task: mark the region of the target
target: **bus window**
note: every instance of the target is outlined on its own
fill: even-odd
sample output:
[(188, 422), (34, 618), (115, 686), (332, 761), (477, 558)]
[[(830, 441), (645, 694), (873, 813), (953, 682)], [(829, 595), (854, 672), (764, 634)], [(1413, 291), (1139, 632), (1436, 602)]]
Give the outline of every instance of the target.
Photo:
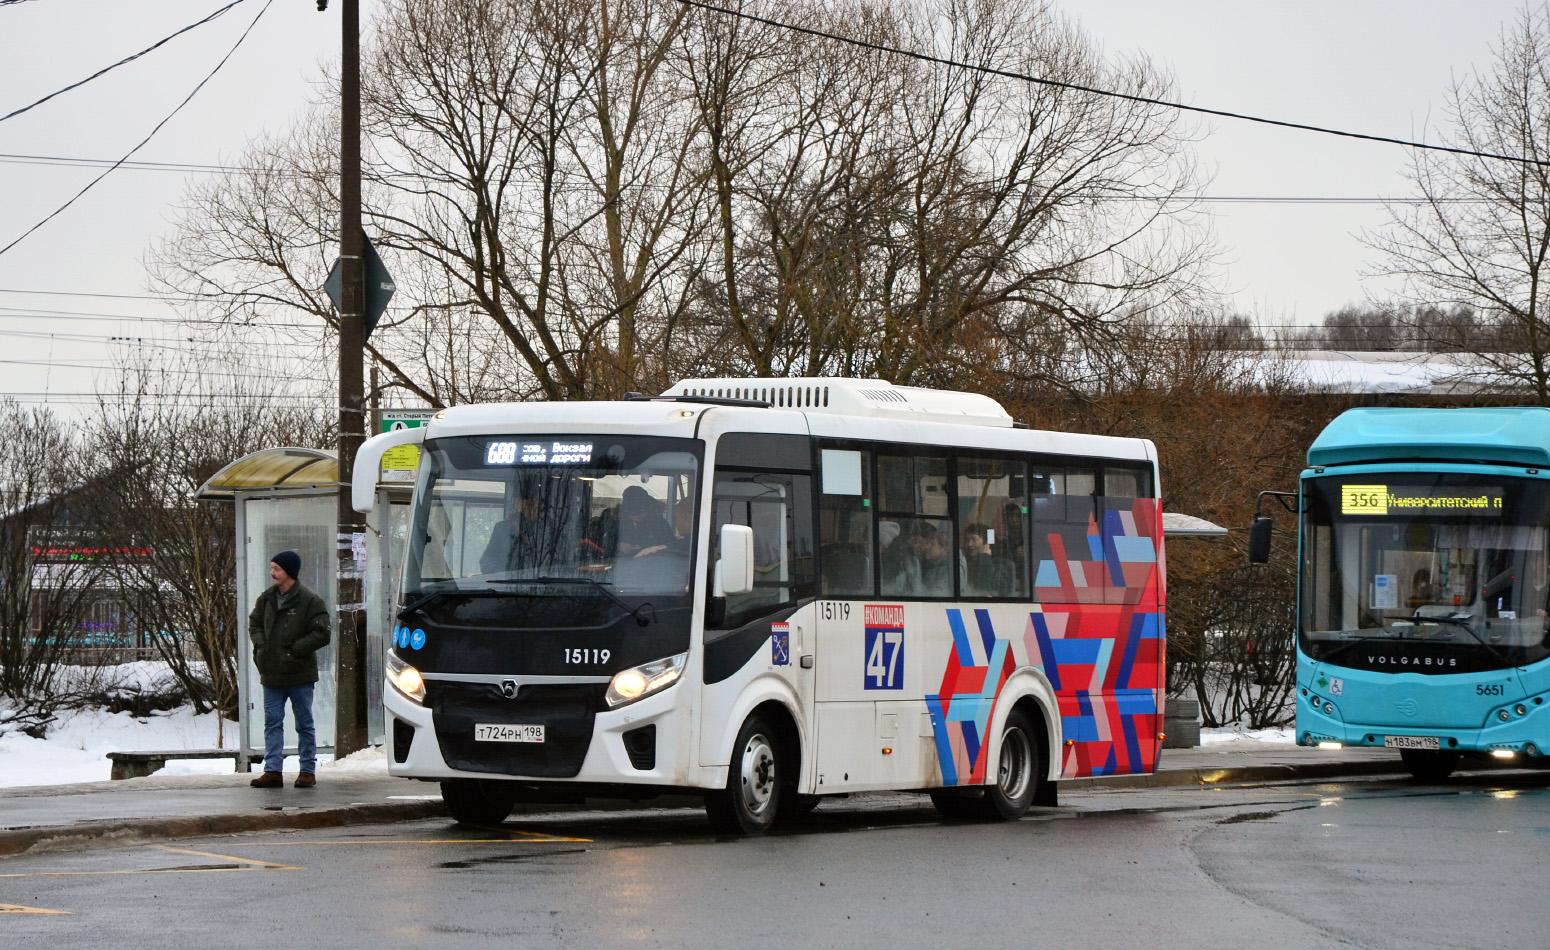
[(873, 596), (874, 592), (873, 558), (872, 545), (873, 537), (870, 476), (872, 454), (866, 450), (826, 448), (821, 450), (820, 538), (821, 572), (820, 587), (823, 597)]
[[(803, 475), (717, 469), (713, 492), (712, 545), (719, 543), (720, 528), (727, 523), (752, 527), (754, 534), (754, 584), (751, 592), (728, 596), (723, 627), (737, 627), (783, 607), (792, 606), (804, 593), (811, 597), (812, 567), (810, 476)], [(718, 550), (710, 561), (714, 565)]]
[(946, 458), (878, 455), (878, 532), (880, 593), (884, 595), (948, 598), (954, 593), (956, 535), (948, 510)]
[[(1035, 462), (1032, 474), (1034, 587), (1038, 601), (1054, 603), (1102, 603), (1106, 584), (1102, 577), (1102, 558), (1093, 549), (1098, 538), (1096, 519), (1096, 467), (1092, 465), (1050, 466)], [(1087, 565), (1098, 562), (1089, 573)]]
[(1024, 462), (960, 457), (957, 461), (957, 497), (958, 501), (960, 589), (965, 597), (1026, 597), (1025, 534), (1027, 470)]
[(1105, 464), (1104, 469), (1104, 497), (1118, 500), (1121, 507), (1129, 507), (1124, 504), (1125, 500), (1151, 497), (1151, 471), (1146, 468)]
[(1103, 467), (1102, 522), (1103, 554), (1107, 564), (1104, 573), (1107, 584), (1105, 602), (1112, 604), (1135, 604), (1142, 601), (1155, 559), (1155, 538), (1145, 534), (1152, 522), (1150, 516), (1155, 509), (1147, 502), (1137, 524), (1138, 500), (1151, 498), (1151, 470), (1140, 466), (1106, 463)]

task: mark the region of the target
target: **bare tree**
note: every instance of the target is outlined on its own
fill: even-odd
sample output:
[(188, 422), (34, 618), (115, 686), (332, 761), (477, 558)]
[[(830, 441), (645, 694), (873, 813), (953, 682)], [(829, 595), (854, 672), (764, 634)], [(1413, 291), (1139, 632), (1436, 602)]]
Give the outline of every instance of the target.
[[(400, 280), (395, 307), (370, 343), (386, 382), (432, 405), (493, 398), (579, 398), (661, 387), (688, 373), (842, 373), (948, 386), (991, 367), (1018, 372), (1030, 339), (1098, 333), (1183, 298), (1196, 287), (1206, 255), (1205, 232), (1185, 226), (1195, 186), (1187, 130), (1164, 108), (854, 48), (660, 0), (538, 0), (389, 0), (375, 24), (366, 60), (367, 203), (374, 233)], [(332, 327), (332, 310), (319, 294), (330, 248), (332, 124), (325, 107), (288, 136), (257, 145), (245, 172), (192, 194), (179, 235), (160, 256), (157, 272), (168, 288), (202, 297), (223, 319), (252, 318), (282, 304)], [(795, 21), (906, 49), (1142, 96), (1167, 93), (1168, 79), (1144, 59), (1108, 65), (1086, 38), (1044, 4), (950, 0), (929, 6), (788, 0), (772, 11)]]
[(0, 401), (0, 426), (7, 434), (7, 450), (0, 454), (0, 733), (18, 728), (40, 738), (59, 710), (77, 698), (70, 693), (78, 685), (62, 675), (82, 635), (83, 606), (91, 595), (91, 584), (101, 571), (89, 552), (98, 547), (89, 526), (83, 526), (71, 512), (72, 496), (102, 488), (75, 481), (72, 468), (78, 450), (57, 420), (45, 410), (26, 410), (9, 398)]
[(176, 679), (198, 713), (218, 710), (225, 719), (237, 717), (237, 649), (242, 641), (239, 621), (247, 608), (236, 603), (234, 517), (230, 505), (195, 502), (194, 492), (224, 465), (255, 450), (280, 445), (332, 445), (331, 421), (319, 405), (293, 398), (284, 379), (233, 378), (209, 371), (195, 361), (168, 364), (131, 366), (122, 374), (117, 391), (99, 396), (99, 413), (88, 422), (83, 438), (93, 449), (81, 459), (81, 479), (100, 482), (104, 473), (122, 473), (109, 492), (91, 492), (76, 503), (77, 517), (134, 544), (119, 544), (99, 562), (104, 577), (110, 579), (136, 627)]
[[(1550, 405), (1550, 329), (1545, 308), (1550, 299), (1550, 9), (1526, 8), (1500, 41), (1491, 73), (1476, 71), (1453, 83), (1448, 92), (1448, 114), (1454, 128), (1442, 136), (1446, 144), (1469, 151), (1517, 157), (1518, 161), (1430, 151), (1416, 151), (1408, 177), (1421, 200), (1417, 205), (1391, 203), (1387, 229), (1365, 239), (1382, 256), (1372, 273), (1402, 277), (1406, 294), (1416, 303), (1477, 311), (1491, 331), (1461, 347), (1479, 367), (1480, 381), (1523, 388), (1541, 405)], [(1437, 333), (1437, 326), (1411, 322), (1422, 333)]]

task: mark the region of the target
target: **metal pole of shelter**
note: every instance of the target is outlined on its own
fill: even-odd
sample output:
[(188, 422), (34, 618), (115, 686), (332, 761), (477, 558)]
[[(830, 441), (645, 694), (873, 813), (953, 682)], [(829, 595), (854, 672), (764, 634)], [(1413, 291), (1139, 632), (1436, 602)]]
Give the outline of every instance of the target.
[(365, 299), (360, 164), (360, 103), (359, 0), (342, 0), (341, 121), (340, 175), (341, 305), (339, 309), (338, 552), (337, 591), (338, 628), (337, 665), (336, 758), (342, 758), (366, 746), (365, 625), (363, 586), (364, 565), (357, 561), (354, 539), (365, 535), (364, 518), (352, 507), (350, 486), (356, 454), (364, 438), (363, 360)]

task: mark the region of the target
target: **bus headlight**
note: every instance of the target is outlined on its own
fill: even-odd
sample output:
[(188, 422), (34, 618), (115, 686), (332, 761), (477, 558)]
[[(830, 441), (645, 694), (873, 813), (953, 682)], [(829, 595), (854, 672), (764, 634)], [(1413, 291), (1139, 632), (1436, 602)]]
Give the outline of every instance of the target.
[(397, 656), (395, 650), (388, 650), (386, 657), (386, 668), (387, 678), (403, 695), (417, 703), (423, 703), (426, 694), (423, 678), (418, 670)]
[(670, 686), (679, 679), (686, 664), (688, 654), (685, 652), (619, 672), (612, 678), (605, 695), (605, 702), (610, 709), (636, 700)]

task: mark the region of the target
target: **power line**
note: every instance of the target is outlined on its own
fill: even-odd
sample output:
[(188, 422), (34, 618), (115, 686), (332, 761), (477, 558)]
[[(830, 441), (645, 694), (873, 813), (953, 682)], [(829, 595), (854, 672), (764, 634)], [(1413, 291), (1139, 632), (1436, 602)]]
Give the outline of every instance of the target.
[[(1255, 195), (1201, 195), (1193, 200), (1208, 203), (1323, 204), (1369, 204), (1373, 205), (1446, 203), (1479, 203), (1481, 198), (1429, 199), (1422, 197)], [(237, 174), (258, 171), (252, 167), (212, 164), (157, 162), (123, 162), (120, 170), (169, 171), (188, 173)], [(105, 167), (113, 164), (112, 160), (4, 153), (0, 153), (0, 163), (33, 164), (49, 167)], [(1109, 200), (1144, 201), (1176, 201), (1177, 196), (1121, 195)], [(387, 177), (398, 178), (414, 178), (413, 173), (400, 173)]]
[(146, 144), (168, 122), (214, 77), (243, 43), (274, 1), (266, 0), (265, 4), (228, 52), (179, 104), (118, 162), (98, 176), (58, 208), (0, 250), (2, 256), (66, 209)]
[[(149, 294), (127, 294), (11, 288), (0, 288), (0, 293), (55, 296), (71, 296), (116, 299), (145, 300), (173, 303), (195, 303), (205, 301), (206, 297), (180, 296)], [(274, 301), (260, 300), (253, 303), (277, 303)]]
[[(76, 167), (97, 168), (114, 165), (113, 160), (9, 153), (0, 153), (0, 162), (11, 164), (25, 164), (49, 167)], [(232, 174), (255, 170), (245, 167), (208, 164), (137, 161), (127, 161), (120, 163), (121, 170), (150, 171), (200, 172)]]
[(677, 0), (682, 4), (791, 32), (803, 34), (860, 48), (1029, 83), (1184, 111), (1289, 129), (1426, 150), (1540, 166), (1550, 166), (1550, 161), (1478, 151), (1342, 130), (1203, 107), (1098, 88), (952, 60), (923, 53), (878, 44), (776, 20), (695, 0)]
[(58, 96), (82, 86), (117, 68), (135, 60), (159, 48), (178, 36), (214, 20), (246, 0), (233, 0), (229, 4), (197, 22), (184, 27), (166, 37), (149, 47), (102, 69), (83, 79), (47, 95), (40, 99), (0, 117), (0, 122), (16, 117)]
[[(1423, 197), (1258, 195), (1202, 195), (1192, 199), (1205, 203), (1242, 204), (1350, 204), (1354, 205), (1425, 204), (1433, 202)], [(190, 163), (149, 162), (122, 162), (119, 170), (222, 174), (233, 175), (257, 171), (252, 167)], [(113, 160), (0, 153), (0, 163), (37, 165), (45, 167), (72, 167), (95, 168), (112, 166)], [(1120, 195), (1108, 200), (1139, 201), (1176, 201), (1178, 196)], [(1437, 203), (1479, 203), (1481, 199), (1461, 198), (1457, 199), (1435, 199)], [(414, 178), (413, 173), (400, 173), (388, 177), (397, 178)], [(573, 186), (577, 190), (596, 190), (589, 187)]]
[(171, 326), (181, 325), (238, 328), (247, 327), (281, 329), (301, 329), (318, 328), (321, 324), (292, 322), (228, 320), (204, 318), (186, 318), (175, 316), (159, 317), (67, 311), (41, 310), (29, 308), (0, 307), (0, 319), (56, 320), (62, 321), (97, 322), (126, 321)]
[[(204, 397), (173, 393), (129, 393), (107, 394), (80, 392), (19, 391), (15, 392), (0, 392), (0, 400), (9, 399), (22, 403), (47, 405), (53, 403), (69, 405), (95, 405), (101, 402), (112, 404), (134, 401), (160, 402), (175, 402), (181, 406), (201, 406), (205, 407), (257, 402), (272, 402), (276, 397), (272, 394), (254, 393)], [(329, 406), (320, 406), (319, 411), (329, 410)], [(287, 392), (287, 400), (297, 395)], [(331, 398), (325, 395), (319, 400)], [(276, 379), (277, 383), (286, 381)]]

